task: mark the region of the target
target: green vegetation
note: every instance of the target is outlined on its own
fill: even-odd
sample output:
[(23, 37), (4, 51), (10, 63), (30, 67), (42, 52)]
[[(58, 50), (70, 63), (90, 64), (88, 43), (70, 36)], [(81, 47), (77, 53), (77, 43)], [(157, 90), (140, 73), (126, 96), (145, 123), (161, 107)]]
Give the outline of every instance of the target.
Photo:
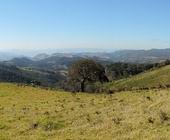
[[(139, 139), (153, 140), (157, 139), (166, 140), (170, 140), (170, 90), (167, 89), (163, 90), (158, 90), (136, 91), (116, 93), (112, 95), (104, 94), (74, 94), (58, 91), (45, 90), (38, 88), (19, 86), (13, 84), (1, 83), (0, 86), (0, 140), (52, 140), (94, 140), (98, 139), (105, 140), (116, 140)], [(158, 71), (163, 71), (167, 74), (169, 66), (160, 70), (149, 73), (147, 75), (157, 73), (162, 74)]]
[(107, 65), (106, 66), (106, 71), (107, 77), (108, 77), (110, 81), (117, 80), (129, 77), (130, 76), (131, 76), (144, 72), (148, 70), (162, 67), (168, 65), (170, 65), (170, 61), (169, 60), (165, 60), (167, 61), (164, 61), (160, 63), (155, 63), (151, 64), (147, 63), (145, 64), (129, 63), (124, 63), (118, 62), (120, 63), (114, 63)]
[(106, 76), (105, 75), (105, 68), (100, 64), (95, 62), (95, 61), (87, 59), (84, 59), (77, 61), (73, 63), (69, 69), (68, 73), (68, 77), (69, 83), (73, 83), (73, 87), (72, 85), (71, 90), (78, 92), (78, 91), (85, 92), (85, 87), (88, 83), (103, 82), (108, 82), (108, 80)]
[(29, 68), (23, 67), (23, 68), (15, 66), (15, 65), (6, 64), (4, 63), (0, 63), (0, 81), (3, 82), (10, 82), (26, 84), (33, 85), (48, 87), (56, 87), (57, 83), (58, 82), (63, 80), (64, 78), (64, 76), (63, 76), (58, 73), (53, 71), (49, 71), (40, 69)]
[(40, 60), (31, 60), (27, 58), (15, 58), (9, 61), (1, 62), (0, 65), (0, 82), (10, 82), (30, 85), (43, 87), (48, 88), (63, 89), (67, 91), (77, 92), (78, 91), (82, 91), (94, 93), (101, 92), (101, 87), (100, 83), (126, 78), (140, 73), (148, 70), (162, 67), (170, 64), (170, 60), (163, 60), (158, 63), (149, 64), (149, 63), (144, 64), (130, 63), (121, 63), (123, 62), (114, 63), (110, 61), (105, 61), (95, 58), (87, 59), (79, 57), (73, 57), (72, 59), (65, 57), (54, 57), (50, 57)]
[(116, 81), (113, 82), (106, 85), (106, 88), (110, 88), (112, 90), (125, 90), (140, 89), (157, 88), (166, 88), (170, 86), (170, 66), (166, 66), (164, 67), (150, 71), (145, 72), (135, 76), (129, 78)]

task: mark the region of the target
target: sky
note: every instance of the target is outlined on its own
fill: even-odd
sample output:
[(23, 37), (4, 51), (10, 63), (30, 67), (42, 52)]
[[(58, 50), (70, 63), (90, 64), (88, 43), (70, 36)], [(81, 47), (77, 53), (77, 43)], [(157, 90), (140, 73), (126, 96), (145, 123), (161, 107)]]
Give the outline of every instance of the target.
[(170, 47), (170, 0), (0, 0), (0, 50), (6, 50), (10, 51), (15, 50), (42, 50), (46, 51), (51, 50), (88, 50), (103, 51), (105, 50), (112, 51), (120, 49), (137, 49), (166, 48)]

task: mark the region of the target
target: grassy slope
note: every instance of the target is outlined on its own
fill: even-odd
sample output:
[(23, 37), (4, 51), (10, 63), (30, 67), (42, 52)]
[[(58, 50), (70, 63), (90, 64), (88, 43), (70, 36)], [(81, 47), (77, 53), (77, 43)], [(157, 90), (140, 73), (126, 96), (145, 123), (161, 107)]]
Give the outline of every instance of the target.
[(99, 95), (81, 94), (73, 95), (68, 93), (55, 91), (50, 91), (29, 87), (17, 87), (16, 85), (1, 83), (0, 86), (0, 140), (66, 140), (113, 140), (141, 139), (156, 140), (154, 139), (170, 140), (170, 120), (165, 116), (170, 116), (170, 97), (169, 90), (147, 91), (142, 91), (142, 94), (138, 92), (123, 92), (119, 94), (109, 95)]
[(149, 87), (147, 88), (154, 87), (159, 87), (160, 85), (164, 87), (164, 86), (169, 85), (170, 85), (170, 66), (164, 66), (166, 67), (162, 67), (162, 68), (147, 72), (141, 74), (125, 79), (119, 80), (108, 84), (105, 86), (117, 89), (125, 88), (129, 89), (134, 88), (140, 88)]

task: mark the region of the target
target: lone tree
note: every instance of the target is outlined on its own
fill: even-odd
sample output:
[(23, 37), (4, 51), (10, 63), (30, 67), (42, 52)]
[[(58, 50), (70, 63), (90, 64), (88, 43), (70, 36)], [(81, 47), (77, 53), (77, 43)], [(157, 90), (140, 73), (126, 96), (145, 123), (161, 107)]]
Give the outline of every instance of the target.
[(92, 60), (86, 59), (82, 59), (84, 60), (75, 61), (77, 62), (73, 63), (69, 69), (68, 76), (68, 80), (73, 83), (78, 83), (80, 84), (80, 88), (81, 92), (84, 92), (85, 90), (85, 86), (86, 82), (108, 82), (108, 80), (106, 76), (105, 75), (105, 68), (100, 64)]

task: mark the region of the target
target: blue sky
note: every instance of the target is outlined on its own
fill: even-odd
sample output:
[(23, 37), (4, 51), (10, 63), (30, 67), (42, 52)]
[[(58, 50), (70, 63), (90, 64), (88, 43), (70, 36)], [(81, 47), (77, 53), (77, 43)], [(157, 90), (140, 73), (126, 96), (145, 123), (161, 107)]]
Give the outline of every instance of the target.
[(170, 47), (170, 0), (0, 0), (0, 49), (49, 49), (80, 48), (84, 49), (88, 48), (97, 48), (102, 50), (129, 49), (139, 49), (162, 48), (166, 48)]

